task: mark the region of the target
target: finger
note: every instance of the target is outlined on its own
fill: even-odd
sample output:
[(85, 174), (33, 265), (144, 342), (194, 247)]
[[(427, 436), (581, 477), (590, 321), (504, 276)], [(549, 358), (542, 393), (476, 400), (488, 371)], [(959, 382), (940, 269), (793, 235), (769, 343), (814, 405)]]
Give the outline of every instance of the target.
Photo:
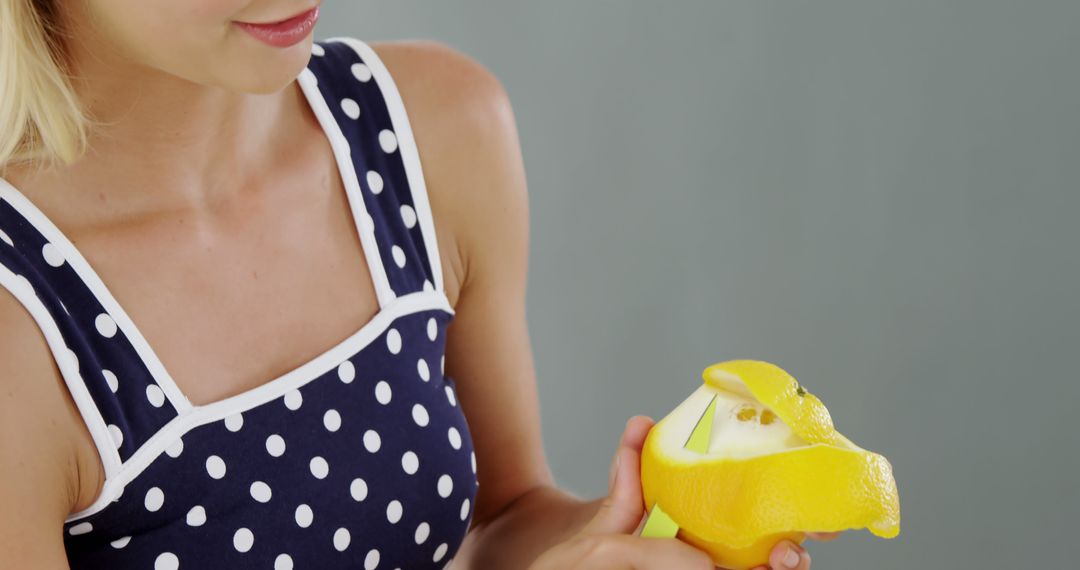
[(715, 567), (711, 559), (706, 553), (676, 539), (666, 538), (644, 538), (625, 535), (597, 535), (584, 541), (585, 555), (582, 560), (587, 563), (593, 561), (606, 568), (610, 564), (620, 568), (624, 566), (636, 570), (713, 570)]
[(816, 541), (830, 541), (835, 539), (840, 536), (840, 532), (824, 532), (820, 533), (807, 533), (808, 537)]
[(642, 513), (642, 519), (637, 521), (637, 526), (631, 534), (636, 534), (639, 538), (642, 534), (642, 529), (644, 529), (646, 521), (650, 518), (648, 513)]
[(648, 432), (655, 423), (650, 417), (639, 415), (630, 418), (627, 422), (622, 433), (616, 452), (613, 456), (609, 471), (609, 492), (612, 487), (618, 465), (619, 451), (622, 447), (629, 447), (640, 452)]
[(584, 533), (616, 533), (625, 534), (632, 533), (638, 526), (644, 513), (644, 507), (640, 483), (640, 449), (646, 435), (653, 424), (652, 419), (642, 416), (636, 416), (628, 420), (615, 455), (614, 476), (611, 481), (609, 494), (602, 502), (598, 512), (582, 531)]
[(798, 545), (790, 541), (785, 540), (778, 543), (772, 550), (769, 557), (769, 562), (773, 570), (809, 570), (810, 564), (810, 558), (806, 551)]
[(647, 434), (656, 423), (650, 417), (642, 415), (637, 415), (629, 419), (624, 430), (622, 443), (640, 452)]

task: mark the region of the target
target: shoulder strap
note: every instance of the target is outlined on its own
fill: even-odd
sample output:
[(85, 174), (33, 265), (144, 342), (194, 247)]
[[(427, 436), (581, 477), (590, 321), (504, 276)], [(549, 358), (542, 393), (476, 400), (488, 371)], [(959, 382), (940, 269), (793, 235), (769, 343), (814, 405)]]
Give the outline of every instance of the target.
[(96, 445), (105, 469), (106, 478), (112, 477), (146, 440), (177, 416), (178, 412), (154, 380), (132, 344), (94, 292), (85, 261), (67, 238), (23, 195), (6, 181), (0, 179), (0, 284), (27, 309), (44, 335), (67, 387)]
[(443, 291), (443, 277), (432, 216), (418, 151), (400, 94), (386, 67), (367, 43), (352, 37), (333, 37), (317, 43), (309, 67), (317, 77), (319, 88), (350, 146), (365, 205), (370, 216), (387, 280), (395, 296), (424, 291)]

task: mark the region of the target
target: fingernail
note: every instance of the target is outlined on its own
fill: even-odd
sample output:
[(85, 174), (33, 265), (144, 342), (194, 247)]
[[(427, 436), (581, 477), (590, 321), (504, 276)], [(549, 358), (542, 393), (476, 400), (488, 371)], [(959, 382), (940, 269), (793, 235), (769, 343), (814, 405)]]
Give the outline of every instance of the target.
[(788, 568), (796, 568), (800, 561), (801, 557), (799, 553), (793, 548), (789, 548), (786, 553), (783, 560), (783, 564)]

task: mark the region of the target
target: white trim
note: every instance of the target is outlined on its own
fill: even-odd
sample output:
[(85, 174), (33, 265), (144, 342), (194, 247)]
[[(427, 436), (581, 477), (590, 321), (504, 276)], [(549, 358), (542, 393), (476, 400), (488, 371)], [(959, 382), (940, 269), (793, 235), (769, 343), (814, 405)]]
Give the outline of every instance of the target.
[(443, 274), (432, 214), (418, 150), (402, 97), (389, 71), (377, 54), (365, 41), (351, 37), (339, 36), (328, 38), (324, 41), (335, 41), (347, 44), (360, 56), (369, 68), (381, 91), (388, 108), (402, 160), (404, 164), (410, 189), (434, 280), (434, 288), (438, 291), (443, 291)]
[(124, 336), (128, 339), (153, 378), (157, 382), (176, 411), (180, 413), (192, 407), (190, 402), (179, 389), (149, 344), (93, 268), (69, 239), (45, 214), (14, 186), (4, 179), (0, 177), (0, 197), (4, 198), (50, 242), (61, 251), (66, 262), (70, 264), (98, 301), (113, 319)]
[[(116, 323), (120, 330), (132, 345), (153, 379), (161, 388), (179, 415), (195, 407), (183, 393), (153, 349), (94, 269), (70, 240), (45, 214), (13, 185), (0, 176), (0, 196), (6, 200), (59, 250)], [(310, 68), (305, 68), (297, 77), (302, 93), (315, 114), (333, 149), (335, 161), (342, 176), (353, 218), (353, 224), (361, 240), (381, 310), (393, 302), (396, 296), (390, 286), (372, 228), (362, 221), (367, 215), (348, 141), (342, 133), (317, 85), (317, 79)]]
[(166, 424), (146, 442), (127, 461), (119, 473), (106, 481), (101, 493), (94, 503), (84, 510), (68, 515), (65, 524), (89, 516), (102, 510), (120, 495), (126, 485), (137, 477), (178, 438), (196, 427), (221, 420), (231, 414), (246, 411), (274, 400), (323, 376), (334, 369), (342, 362), (360, 352), (383, 333), (394, 321), (406, 315), (427, 310), (439, 309), (454, 314), (447, 298), (442, 292), (423, 291), (400, 296), (378, 312), (375, 317), (355, 333), (340, 343), (299, 367), (272, 381), (232, 397), (204, 406), (196, 406)]
[(356, 167), (352, 159), (350, 144), (330, 110), (321, 91), (317, 85), (317, 79), (310, 68), (306, 68), (296, 77), (303, 92), (331, 145), (345, 187), (355, 226), (359, 234), (375, 288), (380, 307), (384, 307), (394, 300), (396, 296), (390, 285), (385, 266), (382, 261), (374, 231), (364, 220), (368, 214), (357, 176)]
[(35, 291), (32, 284), (23, 276), (16, 274), (4, 265), (0, 263), (0, 285), (7, 289), (26, 309), (34, 319), (44, 336), (75, 404), (88, 429), (103, 464), (106, 480), (122, 470), (122, 463), (118, 450), (103, 418), (81, 376), (76, 365), (68, 356), (69, 349), (55, 320)]

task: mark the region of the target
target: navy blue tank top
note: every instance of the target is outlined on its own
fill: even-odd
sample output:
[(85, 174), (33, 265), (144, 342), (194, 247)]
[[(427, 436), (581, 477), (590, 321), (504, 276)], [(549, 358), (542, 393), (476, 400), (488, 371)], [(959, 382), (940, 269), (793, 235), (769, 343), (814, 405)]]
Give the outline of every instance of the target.
[(68, 516), (62, 532), (72, 569), (155, 570), (234, 568), (291, 569), (439, 569), (451, 561), (468, 529), (477, 490), (475, 453), (451, 378), (444, 376), (445, 333), (454, 313), (445, 294), (436, 237), (417, 150), (401, 97), (387, 70), (370, 46), (355, 38), (337, 37), (315, 42), (311, 59), (296, 80), (331, 144), (379, 300), (378, 314), (354, 333), (311, 360), (260, 386), (210, 404), (192, 405), (109, 290), (69, 239), (17, 189), (0, 178), (0, 284), (18, 299), (42, 330), (68, 389), (93, 439), (106, 471), (103, 490), (92, 506)]

